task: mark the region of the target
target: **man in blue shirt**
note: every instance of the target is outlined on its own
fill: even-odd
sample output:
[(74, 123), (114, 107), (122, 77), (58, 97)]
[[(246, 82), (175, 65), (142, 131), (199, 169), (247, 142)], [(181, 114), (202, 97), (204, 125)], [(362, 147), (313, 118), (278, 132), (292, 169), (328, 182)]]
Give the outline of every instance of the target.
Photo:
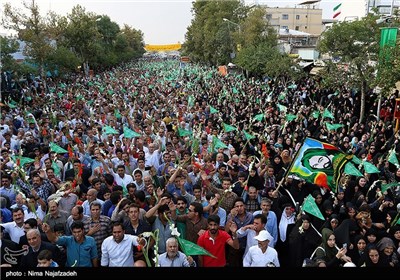
[(85, 236), (84, 229), (84, 224), (81, 222), (73, 222), (71, 226), (72, 236), (62, 236), (58, 237), (53, 231), (50, 231), (50, 226), (45, 223), (42, 225), (42, 229), (46, 234), (49, 241), (58, 245), (66, 247), (67, 251), (67, 260), (66, 267), (98, 267), (98, 254), (95, 239), (90, 236)]

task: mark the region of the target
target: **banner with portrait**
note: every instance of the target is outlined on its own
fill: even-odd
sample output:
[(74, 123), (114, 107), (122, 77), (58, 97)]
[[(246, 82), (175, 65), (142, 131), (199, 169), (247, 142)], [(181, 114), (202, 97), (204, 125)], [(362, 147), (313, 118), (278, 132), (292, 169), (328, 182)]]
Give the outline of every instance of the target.
[(303, 143), (292, 162), (287, 174), (288, 175), (294, 175), (303, 179), (308, 182), (315, 184), (323, 188), (336, 192), (339, 179), (346, 163), (352, 159), (352, 155), (349, 155), (343, 152), (337, 147), (328, 143), (325, 143), (315, 139), (310, 138), (306, 138)]

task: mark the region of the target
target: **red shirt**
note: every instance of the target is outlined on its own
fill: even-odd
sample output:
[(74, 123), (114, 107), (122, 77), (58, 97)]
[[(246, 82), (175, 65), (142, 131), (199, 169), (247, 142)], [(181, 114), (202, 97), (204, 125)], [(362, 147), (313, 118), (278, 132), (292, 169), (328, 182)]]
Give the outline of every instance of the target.
[(209, 229), (205, 233), (198, 238), (197, 244), (205, 249), (217, 258), (213, 258), (209, 256), (203, 255), (203, 267), (224, 267), (226, 264), (225, 249), (225, 245), (231, 237), (228, 233), (222, 230), (218, 230), (218, 233), (214, 241), (210, 236)]

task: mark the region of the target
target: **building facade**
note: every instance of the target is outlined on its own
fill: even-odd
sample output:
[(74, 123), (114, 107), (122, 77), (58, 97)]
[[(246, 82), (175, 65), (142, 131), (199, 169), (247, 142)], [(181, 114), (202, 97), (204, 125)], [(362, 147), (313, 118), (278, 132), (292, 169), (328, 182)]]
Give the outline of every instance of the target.
[(322, 31), (322, 9), (312, 7), (302, 8), (296, 7), (288, 8), (270, 7), (266, 7), (267, 15), (266, 17), (272, 27), (273, 26), (276, 30), (285, 29), (290, 29), (303, 32), (310, 33), (308, 34), (319, 36)]

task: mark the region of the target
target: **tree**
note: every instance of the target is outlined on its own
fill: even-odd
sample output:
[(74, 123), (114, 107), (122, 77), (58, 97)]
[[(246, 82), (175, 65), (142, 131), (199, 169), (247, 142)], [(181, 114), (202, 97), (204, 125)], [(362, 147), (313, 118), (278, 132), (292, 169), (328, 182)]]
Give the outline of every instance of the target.
[(0, 37), (0, 49), (1, 47), (0, 57), (2, 68), (8, 71), (17, 71), (18, 67), (18, 65), (14, 59), (12, 55), (12, 53), (13, 53), (17, 52), (19, 48), (19, 44), (17, 40), (14, 38), (8, 38), (1, 36)]
[[(357, 21), (336, 23), (329, 29), (322, 34), (322, 38), (319, 43), (318, 48), (322, 53), (327, 53), (334, 59), (335, 63), (331, 62), (329, 63), (326, 71), (322, 72), (322, 77), (326, 86), (335, 87), (344, 85), (350, 88), (354, 87), (360, 89), (360, 103), (361, 109), (359, 119), (360, 123), (364, 119), (365, 111), (365, 104), (366, 92), (370, 90), (377, 84), (376, 77), (376, 64), (378, 60), (379, 44), (380, 33), (379, 26), (376, 22), (377, 16), (371, 14)], [(387, 73), (387, 75), (394, 75), (395, 71), (391, 71), (391, 74)]]
[(195, 1), (193, 4), (192, 13), (194, 14), (194, 18), (185, 35), (185, 42), (182, 48), (182, 53), (190, 56), (192, 61), (204, 63), (208, 65), (219, 65), (229, 62), (229, 54), (238, 43), (237, 38), (234, 34), (236, 32), (230, 32), (228, 24), (222, 18), (226, 18), (233, 22), (239, 24), (244, 17), (248, 8), (246, 8), (243, 1), (233, 0), (235, 1)]
[(266, 10), (261, 7), (255, 7), (249, 11), (248, 16), (243, 20), (241, 36), (238, 39), (241, 45), (241, 49), (235, 61), (237, 65), (246, 70), (247, 73), (251, 75), (267, 75), (285, 84), (297, 74), (293, 60), (285, 54), (281, 53), (278, 48), (277, 33), (269, 24), (265, 19), (266, 17)]
[(102, 49), (100, 43), (101, 35), (97, 27), (96, 20), (98, 17), (93, 13), (87, 12), (82, 6), (78, 5), (73, 7), (72, 11), (67, 15), (68, 23), (65, 30), (64, 34), (66, 42), (68, 47), (72, 48), (75, 54), (83, 61), (84, 71), (86, 75), (89, 75), (89, 64), (95, 61), (97, 54), (101, 53)]
[(41, 16), (38, 5), (32, 0), (30, 3), (26, 2), (23, 3), (24, 8), (29, 11), (29, 15), (24, 14), (20, 9), (13, 8), (10, 4), (6, 3), (4, 6), (4, 16), (2, 20), (2, 24), (7, 29), (16, 30), (18, 38), (26, 43), (23, 53), (39, 67), (39, 72), (45, 86), (46, 86), (45, 75), (45, 62), (49, 55), (56, 49), (52, 41), (47, 26), (46, 19)]

